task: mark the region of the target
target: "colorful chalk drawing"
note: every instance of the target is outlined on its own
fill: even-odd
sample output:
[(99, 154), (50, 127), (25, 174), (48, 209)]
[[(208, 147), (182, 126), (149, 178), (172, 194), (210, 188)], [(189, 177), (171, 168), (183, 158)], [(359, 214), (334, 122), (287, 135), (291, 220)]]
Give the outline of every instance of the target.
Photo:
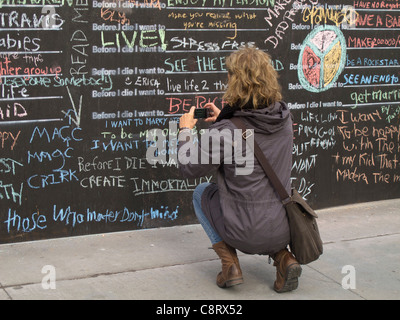
[(342, 33), (337, 27), (331, 26), (320, 26), (308, 35), (303, 44), (300, 54), (298, 64), (298, 75), (300, 82), (304, 89), (313, 92), (322, 92), (327, 90), (332, 87), (345, 67), (346, 50), (346, 41)]

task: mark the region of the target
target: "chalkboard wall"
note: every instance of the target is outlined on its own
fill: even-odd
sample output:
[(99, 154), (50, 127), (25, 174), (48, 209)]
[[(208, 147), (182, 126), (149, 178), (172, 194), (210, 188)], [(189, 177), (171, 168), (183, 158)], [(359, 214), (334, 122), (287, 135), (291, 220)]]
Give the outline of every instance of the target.
[[(226, 56), (248, 42), (271, 54), (275, 68), (279, 73), (284, 95), (294, 115), (293, 184), (315, 208), (400, 197), (400, 71), (400, 4), (398, 0), (370, 1), (272, 0), (137, 0), (116, 1), (58, 0), (1, 0), (0, 5), (0, 243), (13, 242), (196, 223), (191, 204), (192, 191), (199, 183), (213, 181), (214, 173), (198, 179), (185, 179), (180, 176), (176, 162), (176, 133), (169, 124), (193, 106), (202, 107), (210, 101), (223, 108), (222, 93), (226, 87)], [(151, 137), (155, 129), (162, 129), (166, 162), (155, 165), (146, 162), (146, 152), (152, 144)], [(199, 132), (207, 126), (199, 125)]]

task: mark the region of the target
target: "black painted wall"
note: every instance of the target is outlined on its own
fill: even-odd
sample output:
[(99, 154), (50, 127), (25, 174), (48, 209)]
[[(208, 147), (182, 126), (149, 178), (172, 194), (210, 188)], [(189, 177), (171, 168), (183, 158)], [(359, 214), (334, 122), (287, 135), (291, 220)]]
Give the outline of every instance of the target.
[[(59, 1), (29, 1), (0, 1), (0, 243), (170, 226), (196, 222), (191, 203), (191, 192), (201, 182), (213, 181), (213, 174), (194, 180), (180, 177), (176, 163), (176, 132), (168, 125), (193, 106), (202, 107), (211, 100), (221, 107), (225, 104), (221, 99), (226, 81), (225, 57), (242, 44), (250, 42), (271, 54), (275, 68), (279, 71), (285, 99), (291, 107), (295, 120), (295, 147), (293, 151), (293, 185), (317, 208), (399, 197), (400, 193), (399, 156), (400, 152), (399, 51), (400, 1), (329, 1), (307, 0), (301, 1), (277, 0), (233, 1), (215, 0), (93, 1), (81, 0)], [(146, 160), (146, 152), (152, 142), (145, 139), (160, 128), (165, 136), (165, 164), (151, 165)]]

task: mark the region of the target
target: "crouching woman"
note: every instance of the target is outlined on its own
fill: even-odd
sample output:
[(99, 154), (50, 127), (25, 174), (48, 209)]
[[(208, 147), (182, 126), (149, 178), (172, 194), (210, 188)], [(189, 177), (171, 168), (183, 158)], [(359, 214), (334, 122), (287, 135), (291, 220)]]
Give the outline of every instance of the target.
[(229, 287), (243, 283), (243, 277), (237, 254), (236, 249), (249, 254), (258, 254), (271, 256), (277, 269), (277, 277), (273, 288), (280, 293), (296, 289), (301, 271), (300, 265), (286, 248), (290, 242), (289, 226), (285, 210), (279, 198), (258, 162), (252, 153), (252, 161), (238, 161), (238, 159), (248, 159), (248, 144), (236, 133), (238, 129), (229, 119), (239, 116), (250, 130), (250, 136), (258, 143), (289, 194), (291, 187), (290, 181), (292, 164), (293, 131), (291, 114), (286, 103), (282, 99), (279, 83), (269, 55), (255, 48), (245, 47), (227, 57), (226, 65), (228, 70), (228, 86), (223, 99), (229, 104), (220, 111), (213, 103), (206, 105), (212, 115), (204, 121), (211, 123), (208, 133), (201, 137), (200, 142), (196, 144), (196, 133), (192, 130), (196, 125), (198, 120), (194, 118), (195, 107), (181, 117), (179, 138), (178, 155), (180, 170), (185, 177), (191, 178), (200, 177), (216, 170), (217, 183), (199, 185), (194, 192), (193, 201), (195, 212), (222, 263), (222, 270), (217, 277), (217, 285), (222, 288)]

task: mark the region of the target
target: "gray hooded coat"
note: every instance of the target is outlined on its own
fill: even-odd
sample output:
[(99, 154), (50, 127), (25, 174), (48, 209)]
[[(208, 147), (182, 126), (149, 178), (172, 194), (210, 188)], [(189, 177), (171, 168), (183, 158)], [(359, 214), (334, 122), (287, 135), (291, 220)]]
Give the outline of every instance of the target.
[(267, 254), (271, 255), (286, 247), (290, 241), (290, 232), (285, 210), (278, 196), (252, 152), (250, 158), (246, 152), (250, 152), (243, 141), (239, 129), (228, 119), (233, 116), (241, 118), (249, 129), (254, 129), (255, 140), (260, 146), (282, 183), (290, 195), (293, 141), (293, 125), (290, 112), (285, 102), (280, 102), (263, 109), (249, 109), (237, 110), (217, 121), (209, 128), (209, 132), (197, 138), (201, 141), (196, 143), (196, 134), (187, 130), (180, 133), (179, 138), (178, 156), (180, 169), (183, 175), (188, 178), (195, 178), (203, 176), (217, 170), (217, 184), (212, 184), (204, 191), (202, 199), (202, 207), (203, 211), (214, 228), (224, 241), (233, 247), (243, 252), (251, 254)]

